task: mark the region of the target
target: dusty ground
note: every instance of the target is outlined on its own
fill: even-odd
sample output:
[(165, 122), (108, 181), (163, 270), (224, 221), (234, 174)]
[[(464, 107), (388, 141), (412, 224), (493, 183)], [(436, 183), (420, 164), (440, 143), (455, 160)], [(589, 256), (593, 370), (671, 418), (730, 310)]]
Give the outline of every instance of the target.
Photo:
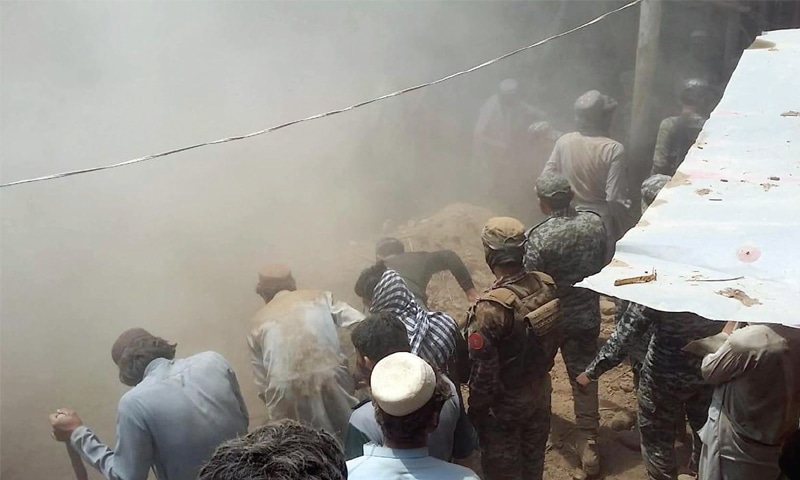
[[(61, 406), (75, 407), (104, 440), (113, 444), (117, 400), (127, 390), (116, 381), (116, 372), (109, 360), (107, 348), (122, 329), (121, 325), (97, 323), (93, 317), (79, 318), (68, 326), (73, 332), (93, 331), (95, 342), (71, 363), (53, 361), (36, 369), (19, 360), (12, 364), (18, 367), (3, 371), (3, 385), (25, 385), (25, 389), (3, 390), (3, 446), (2, 479), (48, 478), (62, 480), (74, 478), (62, 446), (51, 440), (45, 414)], [(349, 242), (335, 243), (339, 253), (329, 256), (319, 252), (305, 263), (295, 261), (293, 265), (300, 288), (328, 288), (339, 298), (361, 307), (353, 292), (353, 285), (360, 271), (374, 260), (374, 242), (380, 235), (398, 235), (414, 250), (453, 249), (462, 257), (470, 269), (479, 288), (489, 286), (492, 276), (485, 264), (479, 239), (480, 229), (492, 212), (474, 206), (454, 204), (434, 215), (399, 225), (387, 225), (383, 232), (366, 239), (353, 232)], [(265, 414), (252, 382), (244, 332), (251, 316), (261, 305), (252, 288), (255, 281), (255, 266), (230, 256), (225, 262), (240, 262), (235, 266), (244, 273), (242, 278), (228, 276), (204, 290), (214, 292), (204, 304), (191, 303), (189, 314), (180, 312), (169, 322), (142, 323), (145, 327), (179, 342), (179, 355), (186, 356), (204, 350), (217, 350), (231, 361), (236, 371), (251, 414), (251, 429), (263, 423)], [(620, 439), (636, 437), (632, 432), (617, 433), (610, 428), (611, 417), (619, 410), (636, 411), (629, 366), (624, 365), (604, 375), (600, 383), (601, 424), (600, 449), (603, 478), (625, 480), (643, 479), (645, 474), (635, 442), (632, 448), (620, 444)], [(553, 438), (557, 446), (548, 453), (545, 479), (564, 480), (572, 478), (578, 460), (571, 443), (574, 424), (570, 389), (563, 362), (558, 358), (553, 373)], [(429, 290), (431, 306), (448, 312), (457, 318), (463, 318), (467, 303), (456, 281), (448, 274), (439, 274), (432, 280)], [(19, 345), (4, 343), (4, 355), (10, 355), (12, 347), (21, 351), (16, 358), (24, 358), (24, 350), (54, 337), (52, 329), (43, 327), (35, 342)], [(605, 304), (601, 342), (613, 329), (609, 304)], [(343, 349), (352, 356), (349, 332), (341, 332)], [(49, 349), (35, 350), (33, 358), (42, 357), (41, 366)], [(90, 479), (102, 478), (90, 469)], [(180, 322), (185, 317), (191, 320), (190, 326)]]
[[(451, 249), (460, 255), (470, 270), (479, 289), (483, 289), (491, 283), (493, 276), (485, 264), (479, 237), (482, 225), (493, 214), (485, 209), (464, 204), (454, 204), (430, 217), (387, 228), (385, 233), (401, 238), (412, 251), (426, 250)], [(600, 381), (601, 428), (599, 441), (603, 478), (625, 480), (645, 478), (645, 472), (638, 449), (635, 444), (636, 436), (634, 432), (616, 432), (610, 428), (611, 419), (618, 411), (626, 411), (635, 416), (636, 405), (632, 376), (629, 366), (625, 364), (607, 373)], [(573, 446), (574, 418), (572, 409), (571, 390), (563, 362), (559, 355), (552, 373), (553, 383), (552, 409), (553, 413), (551, 438), (555, 446), (547, 455), (545, 478), (553, 480), (572, 479), (579, 462)], [(445, 311), (459, 319), (464, 318), (468, 304), (457, 283), (449, 274), (443, 273), (433, 278), (428, 290), (431, 308)], [(601, 342), (613, 331), (613, 303), (604, 299), (601, 303), (603, 314)], [(628, 447), (619, 442), (627, 439)]]

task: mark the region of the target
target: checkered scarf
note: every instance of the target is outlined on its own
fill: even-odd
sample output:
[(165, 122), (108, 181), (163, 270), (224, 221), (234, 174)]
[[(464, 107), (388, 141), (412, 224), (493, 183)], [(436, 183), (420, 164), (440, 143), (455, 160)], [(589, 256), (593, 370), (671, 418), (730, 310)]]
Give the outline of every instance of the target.
[(370, 308), (371, 313), (387, 312), (395, 315), (400, 318), (405, 325), (411, 348), (411, 352), (426, 360), (433, 366), (443, 372), (447, 370), (447, 363), (454, 351), (458, 329), (456, 321), (445, 313), (428, 311), (417, 304), (405, 281), (394, 270), (386, 270), (375, 288)]

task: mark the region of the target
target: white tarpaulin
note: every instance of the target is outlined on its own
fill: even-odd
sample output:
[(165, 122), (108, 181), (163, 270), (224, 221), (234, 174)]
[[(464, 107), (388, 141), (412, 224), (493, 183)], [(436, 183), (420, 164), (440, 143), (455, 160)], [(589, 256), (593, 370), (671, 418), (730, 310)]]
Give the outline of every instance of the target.
[[(745, 51), (718, 105), (677, 173), (640, 220), (618, 243), (614, 260), (599, 273), (577, 284), (604, 294), (636, 302), (663, 311), (690, 311), (711, 319), (778, 323), (800, 327), (800, 29), (768, 32)], [(614, 287), (615, 280), (643, 275), (657, 271), (656, 281)]]

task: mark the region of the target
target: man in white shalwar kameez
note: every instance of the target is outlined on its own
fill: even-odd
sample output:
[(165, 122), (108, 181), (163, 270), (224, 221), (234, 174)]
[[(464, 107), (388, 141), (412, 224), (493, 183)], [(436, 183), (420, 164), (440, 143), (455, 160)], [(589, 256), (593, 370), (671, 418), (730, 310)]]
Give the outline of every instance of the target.
[(268, 421), (291, 419), (300, 421), (338, 436), (343, 442), (352, 408), (358, 401), (353, 397), (354, 381), (347, 368), (347, 360), (340, 348), (336, 328), (349, 326), (364, 319), (362, 313), (343, 302), (335, 302), (330, 292), (311, 290), (297, 290), (290, 269), (281, 265), (270, 265), (259, 271), (259, 281), (256, 291), (267, 303), (254, 317), (248, 337), (255, 383), (259, 391), (259, 396), (266, 404)]
[(704, 480), (777, 480), (783, 478), (778, 463), (782, 443), (797, 427), (800, 414), (800, 329), (779, 325), (756, 324), (734, 330), (730, 323), (721, 335), (723, 339), (727, 332), (733, 330), (715, 352), (705, 356), (701, 366), (705, 380), (716, 386), (707, 423), (699, 433), (703, 443), (698, 478)]

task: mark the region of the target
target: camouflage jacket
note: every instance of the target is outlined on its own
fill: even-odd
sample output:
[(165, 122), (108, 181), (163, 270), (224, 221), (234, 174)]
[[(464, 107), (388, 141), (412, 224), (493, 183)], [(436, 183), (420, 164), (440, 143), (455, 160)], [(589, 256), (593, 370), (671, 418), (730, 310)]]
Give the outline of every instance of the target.
[(673, 176), (680, 165), (684, 160), (690, 148), (696, 140), (706, 119), (698, 115), (686, 115), (680, 116), (668, 117), (660, 123), (654, 152), (652, 170), (651, 174), (661, 174)]
[[(550, 379), (547, 374), (552, 366), (557, 347), (555, 332), (542, 337), (539, 346), (543, 354), (549, 361), (548, 365), (541, 366), (542, 374), (533, 374), (531, 383), (520, 388), (508, 389), (501, 379), (504, 375), (503, 369), (510, 367), (503, 364), (503, 357), (508, 357), (509, 350), (517, 346), (519, 339), (511, 338), (515, 320), (513, 311), (491, 301), (479, 301), (471, 310), (466, 330), (472, 367), (469, 382), (469, 395), (470, 416), (473, 418), (487, 415), (491, 411), (498, 418), (511, 421), (520, 410), (530, 408), (532, 402), (541, 396), (540, 391)], [(493, 289), (514, 283), (524, 288), (531, 282), (530, 273), (508, 279), (502, 279), (494, 284)], [(528, 369), (534, 365), (527, 365)]]
[[(620, 330), (615, 341), (617, 349), (625, 349), (636, 342), (652, 327), (652, 336), (642, 369), (647, 369), (655, 384), (677, 389), (681, 387), (704, 384), (701, 369), (702, 358), (682, 350), (689, 342), (719, 333), (724, 326), (724, 322), (713, 321), (688, 312), (662, 312), (645, 307), (639, 315), (632, 314), (624, 329)], [(591, 371), (586, 371), (590, 378), (594, 378)]]
[[(621, 313), (615, 316), (615, 329), (590, 365), (586, 368), (586, 372), (590, 379), (596, 380), (607, 371), (619, 365), (627, 355), (632, 361), (642, 364), (646, 355), (652, 335), (653, 325), (646, 319), (642, 320), (646, 307), (636, 303), (623, 301), (616, 304)], [(640, 322), (648, 322), (648, 327), (641, 335), (633, 335), (629, 333)]]
[(607, 238), (604, 225), (600, 217), (592, 212), (578, 211), (571, 207), (551, 213), (550, 217), (528, 232), (525, 257), (525, 267), (527, 271), (540, 271), (552, 276), (557, 286), (557, 294), (561, 301), (562, 318), (561, 327), (567, 331), (593, 329), (599, 327), (600, 319), (599, 295), (591, 290), (573, 287), (574, 284), (600, 271), (605, 263)]

